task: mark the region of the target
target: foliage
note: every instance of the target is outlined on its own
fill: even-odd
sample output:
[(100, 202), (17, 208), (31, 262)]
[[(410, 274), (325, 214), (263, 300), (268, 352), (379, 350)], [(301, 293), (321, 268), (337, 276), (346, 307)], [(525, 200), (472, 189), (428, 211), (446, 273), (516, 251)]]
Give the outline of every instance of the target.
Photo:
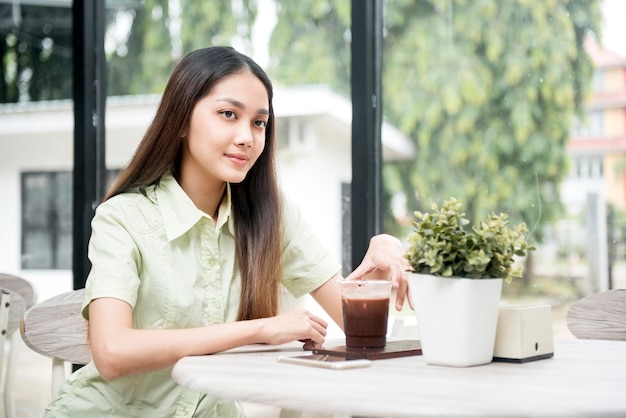
[(164, 88), (168, 75), (176, 63), (171, 53), (172, 43), (167, 24), (169, 20), (168, 0), (144, 0), (140, 6), (121, 7), (115, 10), (110, 11), (111, 16), (107, 31), (109, 33), (119, 30), (116, 26), (117, 21), (123, 14), (130, 18), (130, 24), (127, 29), (126, 38), (119, 39), (117, 47), (107, 51), (107, 94), (111, 96), (118, 95), (161, 93)]
[(276, 83), (290, 85), (324, 83), (345, 94), (350, 93), (350, 33), (351, 15), (350, 0), (313, 0), (303, 1), (277, 0), (278, 10), (278, 22), (272, 34), (270, 45), (271, 60), (267, 70)]
[(542, 225), (561, 216), (559, 188), (569, 169), (566, 146), (573, 117), (581, 114), (590, 84), (593, 68), (584, 50), (584, 36), (590, 32), (599, 33), (600, 15), (598, 1), (574, 0), (554, 0), (538, 3), (521, 0), (440, 1), (432, 0), (387, 0), (386, 5), (386, 21), (383, 102), (388, 118), (401, 128), (415, 143), (417, 151), (415, 160), (385, 163), (385, 184), (392, 188), (391, 194), (403, 193), (407, 200), (406, 208), (425, 208), (428, 202), (441, 200), (446, 196), (453, 195), (466, 202), (469, 218), (475, 220), (490, 207), (509, 213), (512, 219), (533, 224), (533, 235), (541, 240)]
[(11, 2), (0, 2), (0, 14), (3, 23), (0, 27), (0, 103), (64, 99), (72, 98), (72, 60), (71, 7), (52, 7), (24, 4), (18, 5), (21, 12), (21, 22), (9, 18), (12, 14), (12, 8), (17, 7)]
[(257, 13), (257, 2), (253, 0), (247, 0), (235, 1), (229, 0), (209, 1), (181, 0), (181, 26), (180, 33), (182, 50), (187, 53), (199, 48), (221, 45), (226, 46), (233, 46), (244, 53), (252, 50), (252, 29)]
[(256, 14), (256, 3), (252, 0), (241, 0), (236, 8), (231, 0), (203, 1), (180, 0), (180, 11), (172, 11), (169, 0), (143, 0), (140, 6), (121, 6), (113, 11), (109, 31), (114, 32), (114, 16), (130, 15), (132, 20), (127, 39), (122, 39), (119, 44), (120, 48), (116, 48), (108, 54), (108, 95), (161, 93), (174, 66), (184, 55), (196, 49), (216, 45), (235, 45), (244, 52), (251, 48), (252, 28)]
[(491, 213), (470, 229), (466, 226), (471, 223), (461, 211), (462, 203), (455, 198), (450, 198), (439, 208), (437, 204), (432, 204), (432, 211), (423, 213), (416, 210), (415, 215), (418, 220), (413, 222), (413, 233), (409, 236), (406, 256), (414, 272), (446, 277), (480, 278), (504, 278), (507, 282), (517, 277), (522, 277), (523, 266), (515, 263), (515, 256), (522, 257), (530, 250), (534, 250), (526, 241), (527, 226), (523, 223), (511, 227), (508, 215)]

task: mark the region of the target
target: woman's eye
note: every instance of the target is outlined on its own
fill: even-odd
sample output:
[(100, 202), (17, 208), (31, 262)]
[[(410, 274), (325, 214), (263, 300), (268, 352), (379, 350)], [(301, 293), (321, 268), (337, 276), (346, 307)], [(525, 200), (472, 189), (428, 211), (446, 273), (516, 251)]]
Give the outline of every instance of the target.
[(267, 123), (267, 121), (263, 120), (259, 120), (255, 121), (255, 126), (260, 127), (266, 127)]
[(235, 117), (235, 113), (232, 111), (223, 111), (222, 114), (227, 118), (231, 119)]

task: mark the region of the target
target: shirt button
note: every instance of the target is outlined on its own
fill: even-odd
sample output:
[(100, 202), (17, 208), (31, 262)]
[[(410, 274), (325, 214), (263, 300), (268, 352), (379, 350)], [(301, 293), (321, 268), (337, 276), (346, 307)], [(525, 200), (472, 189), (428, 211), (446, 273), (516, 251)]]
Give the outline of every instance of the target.
[(185, 406), (182, 410), (183, 414), (187, 415), (189, 413), (189, 409), (186, 407)]
[(214, 267), (217, 263), (217, 259), (215, 258), (211, 258), (209, 261), (209, 265), (212, 267)]

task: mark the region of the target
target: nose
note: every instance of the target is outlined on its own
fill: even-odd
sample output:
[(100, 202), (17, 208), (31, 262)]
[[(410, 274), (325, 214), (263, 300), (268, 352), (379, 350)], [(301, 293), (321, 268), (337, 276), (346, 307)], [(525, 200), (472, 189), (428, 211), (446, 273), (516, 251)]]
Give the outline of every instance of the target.
[(235, 141), (238, 146), (248, 147), (248, 148), (252, 146), (253, 142), (253, 135), (251, 127), (244, 123), (242, 123), (240, 127), (237, 131)]

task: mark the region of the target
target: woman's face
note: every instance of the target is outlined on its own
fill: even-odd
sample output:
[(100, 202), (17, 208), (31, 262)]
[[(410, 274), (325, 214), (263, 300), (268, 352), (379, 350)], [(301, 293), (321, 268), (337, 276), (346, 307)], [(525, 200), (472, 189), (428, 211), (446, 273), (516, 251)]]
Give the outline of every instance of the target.
[(243, 180), (264, 149), (266, 127), (269, 117), (269, 101), (266, 89), (261, 81), (249, 71), (245, 71), (227, 76), (214, 86), (207, 95), (197, 102), (192, 112), (189, 128), (183, 142), (183, 148), (180, 171), (186, 182), (192, 181), (196, 184), (220, 186), (225, 182), (238, 183)]

